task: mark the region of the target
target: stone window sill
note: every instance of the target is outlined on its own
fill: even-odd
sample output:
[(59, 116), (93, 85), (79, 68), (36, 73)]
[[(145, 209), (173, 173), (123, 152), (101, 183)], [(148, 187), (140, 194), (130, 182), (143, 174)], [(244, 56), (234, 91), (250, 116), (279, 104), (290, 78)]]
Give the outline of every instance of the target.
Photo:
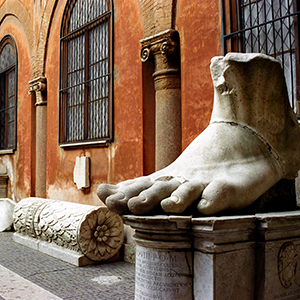
[(2, 149), (4, 150), (0, 150), (0, 155), (5, 154), (13, 154), (15, 150), (13, 149)]
[(72, 143), (60, 144), (59, 146), (62, 148), (67, 148), (84, 147), (90, 147), (97, 146), (108, 147), (110, 145), (111, 141), (104, 140), (102, 141), (86, 142)]

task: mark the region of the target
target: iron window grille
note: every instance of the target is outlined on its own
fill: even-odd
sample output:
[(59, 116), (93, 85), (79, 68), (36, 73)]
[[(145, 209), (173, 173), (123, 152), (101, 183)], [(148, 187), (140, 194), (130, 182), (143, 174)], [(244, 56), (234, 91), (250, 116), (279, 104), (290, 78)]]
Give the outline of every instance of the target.
[(14, 40), (10, 35), (5, 35), (0, 42), (0, 150), (16, 150), (16, 117), (17, 109), (16, 111), (17, 91), (17, 52)]
[(84, 143), (90, 144), (94, 142), (98, 143), (111, 141), (113, 137), (113, 124), (112, 119), (113, 109), (112, 105), (113, 91), (112, 75), (113, 65), (113, 4), (110, 0), (69, 0), (66, 5), (62, 21), (61, 29), (60, 48), (60, 69), (59, 112), (60, 117), (59, 136), (59, 140), (61, 145)]
[(223, 53), (224, 55), (228, 52), (238, 52), (249, 53), (251, 52), (267, 54), (277, 59), (281, 64), (283, 68), (286, 80), (291, 105), (299, 118), (299, 74), (299, 22), (298, 18), (300, 11), (300, 0), (221, 0), (222, 20)]

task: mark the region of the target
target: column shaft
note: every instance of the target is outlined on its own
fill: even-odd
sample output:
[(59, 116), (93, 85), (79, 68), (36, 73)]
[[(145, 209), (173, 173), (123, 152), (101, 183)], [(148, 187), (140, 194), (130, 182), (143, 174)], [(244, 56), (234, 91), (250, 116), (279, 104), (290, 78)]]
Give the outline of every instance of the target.
[(36, 107), (36, 167), (35, 196), (37, 197), (46, 197), (46, 172), (47, 144), (47, 103), (44, 96), (42, 92), (46, 89), (46, 77), (39, 77), (29, 82), (29, 93), (35, 93), (35, 97), (36, 101), (35, 105)]
[(155, 86), (156, 118), (156, 135), (155, 166), (156, 170), (162, 169), (174, 161), (180, 155), (181, 151), (181, 106), (180, 61), (179, 40), (178, 33), (174, 30), (168, 30), (142, 40), (143, 47), (141, 51), (141, 60), (144, 62), (153, 57), (155, 71), (153, 77)]

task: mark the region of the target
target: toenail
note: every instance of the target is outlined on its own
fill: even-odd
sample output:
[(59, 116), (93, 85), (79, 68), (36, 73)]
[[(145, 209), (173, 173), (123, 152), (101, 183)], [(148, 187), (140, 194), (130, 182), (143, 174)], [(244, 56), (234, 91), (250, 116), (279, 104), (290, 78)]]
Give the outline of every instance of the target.
[(178, 198), (180, 197), (175, 196), (171, 196), (168, 198), (176, 204), (178, 203), (180, 199)]
[(146, 202), (147, 199), (146, 196), (147, 195), (141, 194), (138, 196), (134, 198), (138, 199), (138, 201), (142, 202)]
[(175, 178), (172, 176), (164, 176), (160, 177), (154, 180), (157, 181), (170, 181)]
[(206, 199), (204, 199), (200, 201), (199, 205), (202, 206), (206, 206), (208, 202)]
[(121, 201), (125, 199), (125, 194), (123, 192), (119, 192), (115, 194), (114, 194), (110, 196), (109, 196), (107, 200), (113, 199), (111, 200), (115, 201)]
[(189, 181), (189, 180), (186, 179), (186, 178), (179, 176), (175, 178), (177, 179), (176, 180), (180, 182), (182, 184)]

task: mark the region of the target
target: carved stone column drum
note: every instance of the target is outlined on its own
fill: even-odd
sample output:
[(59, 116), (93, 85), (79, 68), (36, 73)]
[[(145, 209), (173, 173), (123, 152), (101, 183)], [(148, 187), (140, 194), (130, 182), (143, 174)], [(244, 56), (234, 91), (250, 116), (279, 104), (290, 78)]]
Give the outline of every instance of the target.
[(25, 198), (16, 205), (14, 212), (14, 227), (17, 233), (58, 245), (59, 246), (82, 253), (91, 260), (96, 261), (108, 260), (114, 256), (119, 250), (122, 244), (124, 236), (124, 227), (121, 217), (111, 212), (104, 206), (93, 206), (74, 203), (40, 198)]

